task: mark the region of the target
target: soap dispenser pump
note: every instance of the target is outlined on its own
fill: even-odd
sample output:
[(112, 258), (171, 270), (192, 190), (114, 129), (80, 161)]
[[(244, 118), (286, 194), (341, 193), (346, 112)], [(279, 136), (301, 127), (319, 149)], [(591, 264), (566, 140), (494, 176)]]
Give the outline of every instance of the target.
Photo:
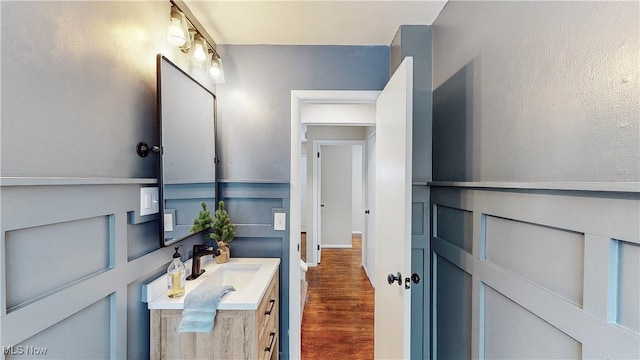
[(171, 298), (175, 298), (183, 296), (185, 293), (185, 281), (186, 273), (184, 264), (181, 260), (181, 256), (178, 251), (180, 247), (175, 247), (175, 252), (173, 255), (173, 260), (170, 264), (167, 270), (167, 284), (168, 288), (167, 295)]

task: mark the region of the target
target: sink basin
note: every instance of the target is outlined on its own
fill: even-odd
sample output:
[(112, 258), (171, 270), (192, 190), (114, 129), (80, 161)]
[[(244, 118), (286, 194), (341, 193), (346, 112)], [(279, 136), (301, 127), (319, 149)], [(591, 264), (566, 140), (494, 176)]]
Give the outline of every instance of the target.
[[(145, 286), (146, 293), (143, 297), (143, 301), (147, 302), (148, 309), (184, 309), (184, 298), (194, 289), (204, 283), (218, 285), (231, 285), (236, 289), (224, 295), (218, 306), (220, 310), (256, 310), (260, 300), (272, 278), (276, 275), (280, 262), (278, 258), (231, 258), (228, 263), (218, 264), (211, 259), (206, 259), (203, 264), (201, 259), (201, 267), (206, 271), (195, 280), (186, 281), (185, 296), (177, 298), (169, 298), (166, 293), (167, 282), (165, 274)], [(190, 268), (190, 260), (185, 263), (186, 268)]]
[(261, 265), (257, 264), (228, 264), (221, 267), (216, 270), (205, 279), (203, 283), (218, 285), (233, 285), (236, 291), (243, 291), (248, 288), (254, 278), (260, 269)]

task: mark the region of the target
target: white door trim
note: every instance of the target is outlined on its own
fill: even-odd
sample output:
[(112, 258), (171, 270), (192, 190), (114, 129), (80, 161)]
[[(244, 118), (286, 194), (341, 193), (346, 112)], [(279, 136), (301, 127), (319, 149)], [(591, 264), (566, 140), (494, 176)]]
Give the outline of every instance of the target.
[[(300, 109), (303, 103), (324, 103), (328, 104), (343, 103), (374, 103), (381, 91), (329, 91), (291, 90), (291, 138), (290, 169), (290, 211), (289, 258), (289, 339), (289, 355), (291, 359), (300, 359), (301, 355), (300, 279), (300, 254), (299, 249), (300, 243), (301, 211), (300, 157), (301, 151), (301, 130), (302, 122)], [(352, 125), (349, 123), (337, 123), (341, 125)]]

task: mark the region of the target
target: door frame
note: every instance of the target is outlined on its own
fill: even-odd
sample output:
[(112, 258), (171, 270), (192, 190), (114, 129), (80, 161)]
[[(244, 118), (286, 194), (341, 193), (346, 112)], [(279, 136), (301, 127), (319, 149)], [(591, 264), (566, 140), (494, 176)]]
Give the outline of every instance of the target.
[[(308, 103), (324, 104), (365, 103), (375, 103), (381, 91), (339, 91), (291, 90), (291, 136), (290, 169), (290, 187), (289, 260), (289, 357), (298, 360), (301, 356), (301, 319), (300, 296), (300, 255), (301, 203), (302, 195), (301, 190), (300, 167), (301, 143), (303, 137), (301, 109), (303, 104)], [(375, 126), (375, 123), (349, 123), (339, 121), (335, 123), (322, 123), (322, 125), (362, 125)], [(304, 123), (308, 125), (317, 125), (314, 123)]]
[[(321, 216), (320, 205), (321, 201), (320, 197), (321, 191), (321, 156), (319, 159), (315, 154), (320, 151), (321, 146), (347, 145), (358, 146), (362, 146), (362, 163), (361, 172), (364, 177), (366, 158), (366, 140), (313, 140), (312, 144), (313, 152), (312, 192), (313, 196), (312, 203), (312, 220), (313, 246), (315, 250), (311, 266), (316, 266), (321, 262), (321, 257), (319, 253), (322, 246), (321, 237)], [(363, 211), (360, 215), (364, 222), (364, 213)], [(366, 230), (363, 228), (363, 238), (364, 240)], [(362, 197), (364, 203), (365, 193), (364, 195), (364, 187)], [(362, 207), (364, 211), (364, 204)]]

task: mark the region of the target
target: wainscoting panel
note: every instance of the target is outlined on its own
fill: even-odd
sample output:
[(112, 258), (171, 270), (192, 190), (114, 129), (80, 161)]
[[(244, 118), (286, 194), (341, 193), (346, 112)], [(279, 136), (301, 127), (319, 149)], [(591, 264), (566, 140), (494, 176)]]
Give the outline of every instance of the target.
[[(3, 346), (17, 346), (21, 344), (37, 347), (47, 347), (47, 355), (38, 355), (39, 359), (79, 358), (84, 359), (127, 358), (127, 312), (142, 314), (148, 312), (138, 291), (135, 300), (129, 299), (127, 285), (148, 278), (151, 271), (158, 275), (158, 269), (164, 270), (171, 259), (172, 248), (159, 248), (158, 215), (138, 216), (140, 187), (157, 184), (154, 179), (118, 179), (8, 178), (1, 181), (0, 262), (1, 283), (0, 294), (0, 341)], [(141, 344), (145, 349), (134, 358), (148, 358), (148, 344)], [(148, 323), (137, 324), (139, 331), (148, 331)], [(188, 248), (192, 244), (185, 241), (184, 245)]]
[(158, 221), (151, 221), (137, 224), (127, 224), (127, 258), (129, 262), (154, 251), (160, 248), (160, 230)]
[(421, 281), (417, 284), (411, 283), (411, 359), (427, 358), (430, 350), (430, 332), (431, 314), (429, 310), (431, 306), (430, 267), (431, 258), (430, 233), (431, 220), (430, 191), (429, 187), (415, 184), (412, 187), (412, 220), (411, 227), (412, 231), (411, 268), (412, 273), (417, 273)]
[(538, 284), (578, 304), (582, 306), (583, 288), (582, 284), (584, 263), (584, 234), (490, 216), (486, 216), (485, 244), (486, 260)]
[(443, 359), (470, 359), (472, 354), (471, 339), (472, 305), (470, 301), (472, 292), (472, 276), (442, 257), (435, 255), (434, 260), (434, 295), (435, 299), (434, 330), (435, 337), (433, 343), (435, 357)]
[(577, 341), (517, 304), (493, 289), (486, 287), (485, 292), (485, 322), (484, 332), (485, 342), (485, 359), (581, 359), (581, 344)]
[[(467, 186), (462, 183), (458, 185), (431, 184), (431, 202), (434, 210), (432, 238), (435, 303), (432, 309), (434, 319), (433, 358), (609, 358), (640, 359), (639, 309), (640, 292), (640, 193), (636, 191), (592, 190), (581, 187), (563, 189), (560, 183), (550, 190), (478, 184)], [(468, 251), (469, 239), (452, 241), (471, 230), (472, 251)]]
[(618, 300), (616, 322), (621, 325), (636, 332), (640, 332), (640, 300), (640, 268), (640, 245), (628, 242), (620, 241), (616, 241), (618, 244), (618, 272), (618, 285), (617, 298)]
[(444, 206), (437, 206), (434, 210), (435, 214), (434, 229), (434, 236), (438, 237), (449, 242), (470, 253), (472, 252), (472, 212), (467, 211)]
[[(155, 179), (121, 179), (3, 178), (1, 183), (0, 261), (0, 344), (6, 347), (24, 345), (47, 348), (46, 355), (38, 355), (37, 359), (143, 359), (149, 357), (149, 315), (142, 286), (163, 274), (172, 258), (173, 247), (159, 248), (159, 215), (138, 216), (140, 187), (157, 184)], [(232, 244), (232, 256), (281, 257), (281, 334), (288, 334), (288, 282), (289, 246), (288, 231), (273, 231), (273, 211), (289, 212), (289, 183), (225, 183), (220, 189), (237, 227), (237, 237)], [(193, 236), (179, 243), (185, 261), (194, 244), (206, 241), (200, 236)], [(199, 212), (199, 197), (195, 209), (183, 209), (186, 218)], [(288, 338), (283, 335), (280, 348), (288, 351)], [(13, 358), (8, 353), (0, 357)], [(183, 220), (191, 224), (193, 218)]]
[[(220, 182), (220, 195), (236, 227), (236, 236), (231, 245), (231, 257), (261, 257), (280, 258), (281, 262), (279, 271), (280, 281), (280, 334), (289, 334), (289, 324), (289, 253), (289, 183), (283, 183)], [(274, 212), (282, 212), (286, 214), (287, 224), (286, 231), (274, 230)], [(289, 343), (288, 336), (283, 335), (279, 342), (281, 351), (288, 351)]]
[[(26, 228), (8, 231), (5, 235), (6, 306), (8, 313), (46, 294), (60, 289), (80, 280), (107, 270), (110, 266), (110, 246), (113, 235), (110, 215), (92, 218)], [(33, 269), (55, 269), (55, 271), (46, 271), (46, 275)], [(70, 259), (74, 259), (74, 266), (68, 266)]]
[(12, 347), (15, 353), (21, 348), (26, 352), (30, 347), (44, 349), (44, 355), (30, 354), (7, 356), (6, 359), (22, 359), (26, 358), (33, 359), (47, 358), (52, 359), (106, 359), (110, 358), (111, 336), (111, 318), (113, 297), (109, 295), (69, 317)]

